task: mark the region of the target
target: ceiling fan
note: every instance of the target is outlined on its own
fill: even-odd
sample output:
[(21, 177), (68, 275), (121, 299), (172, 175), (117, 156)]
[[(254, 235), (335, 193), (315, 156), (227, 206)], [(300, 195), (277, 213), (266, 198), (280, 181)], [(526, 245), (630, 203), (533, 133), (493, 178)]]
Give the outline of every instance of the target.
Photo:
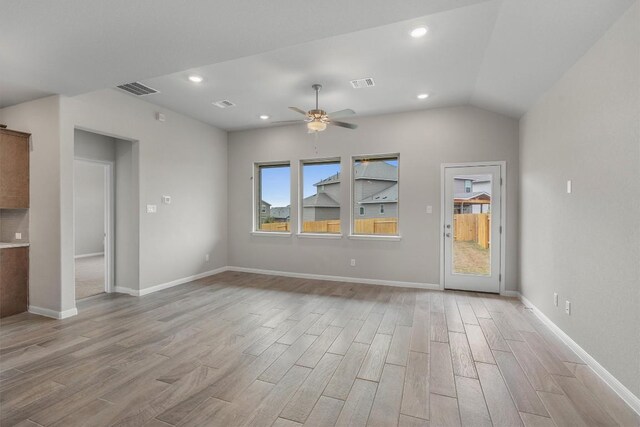
[(335, 120), (335, 118), (345, 116), (354, 115), (355, 111), (350, 109), (346, 109), (327, 114), (326, 111), (319, 109), (318, 100), (319, 92), (322, 87), (320, 84), (313, 84), (312, 87), (315, 92), (316, 101), (315, 108), (306, 112), (298, 107), (289, 107), (290, 110), (297, 112), (305, 116), (304, 120), (281, 121), (271, 122), (274, 123), (299, 123), (306, 122), (309, 133), (324, 131), (328, 125), (338, 126), (350, 129), (356, 129), (358, 125)]

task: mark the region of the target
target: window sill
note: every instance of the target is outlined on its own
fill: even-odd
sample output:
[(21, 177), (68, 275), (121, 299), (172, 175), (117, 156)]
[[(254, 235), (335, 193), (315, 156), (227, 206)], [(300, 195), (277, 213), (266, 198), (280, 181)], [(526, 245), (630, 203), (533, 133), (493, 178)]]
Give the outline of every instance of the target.
[(251, 235), (256, 236), (264, 236), (283, 237), (291, 237), (293, 233), (289, 232), (274, 232), (253, 231), (252, 230)]
[(368, 235), (350, 234), (348, 239), (359, 240), (367, 240), (390, 241), (399, 241), (401, 240), (401, 236), (393, 235)]
[(298, 233), (295, 235), (299, 238), (307, 238), (328, 239), (340, 239), (344, 236), (342, 234), (334, 233)]

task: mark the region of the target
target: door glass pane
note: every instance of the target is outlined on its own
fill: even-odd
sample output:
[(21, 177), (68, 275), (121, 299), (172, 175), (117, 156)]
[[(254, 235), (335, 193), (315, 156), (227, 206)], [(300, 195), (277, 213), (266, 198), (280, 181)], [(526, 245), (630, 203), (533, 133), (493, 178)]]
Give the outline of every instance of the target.
[(453, 253), (452, 273), (461, 274), (491, 276), (491, 255), (490, 251), (491, 233), (491, 201), (492, 175), (458, 175), (453, 178), (453, 217), (451, 234)]

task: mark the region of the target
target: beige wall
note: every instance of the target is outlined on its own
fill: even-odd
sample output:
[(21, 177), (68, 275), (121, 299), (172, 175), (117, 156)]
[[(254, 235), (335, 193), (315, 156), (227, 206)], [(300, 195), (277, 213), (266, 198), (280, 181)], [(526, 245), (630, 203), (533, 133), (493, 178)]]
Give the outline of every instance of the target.
[[(509, 290), (517, 290), (517, 250), (518, 124), (516, 120), (473, 107), (455, 107), (353, 119), (360, 126), (356, 132), (334, 127), (316, 136), (307, 134), (303, 126), (288, 126), (229, 133), (229, 265), (291, 272), (434, 284), (440, 282), (440, 208), (441, 164), (445, 162), (507, 161), (507, 190), (508, 196), (506, 285)], [(400, 152), (400, 217), (401, 241), (368, 241), (343, 238), (339, 240), (253, 236), (250, 232), (252, 227), (252, 174), (254, 162), (291, 160), (292, 164), (292, 195), (297, 194), (298, 164), (301, 159), (341, 157), (344, 182), (350, 182), (350, 156), (357, 155)], [(343, 191), (341, 197), (341, 220), (348, 225), (350, 211), (349, 191)], [(296, 216), (299, 203), (294, 197), (291, 214)], [(433, 214), (426, 214), (427, 205), (433, 206)], [(356, 267), (349, 266), (352, 258), (356, 259)]]
[[(640, 71), (640, 7), (637, 3), (557, 82), (521, 120), (521, 268), (521, 293), (629, 389), (640, 397)], [(570, 317), (564, 313), (564, 300), (571, 300), (572, 310)], [(573, 183), (573, 194), (566, 194), (566, 182), (570, 178)], [(553, 305), (553, 292), (559, 292), (560, 308)]]

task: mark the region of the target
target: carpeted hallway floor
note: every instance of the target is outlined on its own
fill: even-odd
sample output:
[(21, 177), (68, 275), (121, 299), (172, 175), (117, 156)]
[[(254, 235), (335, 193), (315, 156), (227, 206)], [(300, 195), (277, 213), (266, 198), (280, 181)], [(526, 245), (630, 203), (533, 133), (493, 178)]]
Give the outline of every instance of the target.
[(99, 294), (104, 292), (105, 270), (104, 259), (103, 255), (94, 256), (75, 259), (76, 300)]

